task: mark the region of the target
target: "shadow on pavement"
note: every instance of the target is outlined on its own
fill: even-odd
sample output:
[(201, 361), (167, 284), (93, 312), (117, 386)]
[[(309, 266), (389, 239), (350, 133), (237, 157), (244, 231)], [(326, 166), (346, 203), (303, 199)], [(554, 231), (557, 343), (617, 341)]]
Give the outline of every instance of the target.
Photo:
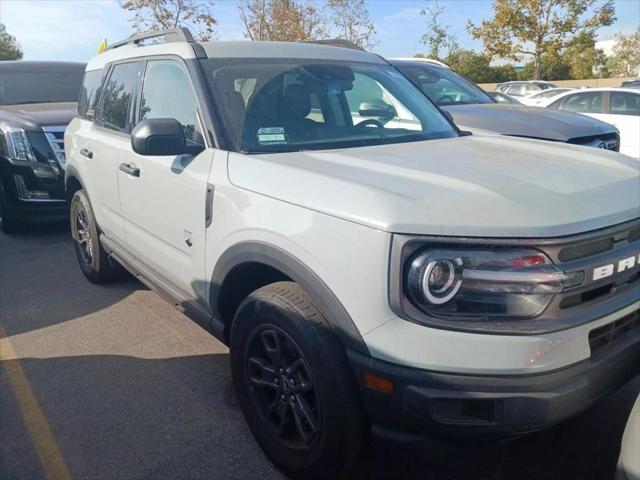
[[(160, 359), (145, 359), (117, 355), (83, 356), (42, 359), (27, 358), (19, 360), (39, 400), (74, 478), (157, 478), (258, 479), (283, 478), (266, 459), (253, 440), (236, 403), (230, 376), (227, 353)], [(465, 455), (449, 460), (451, 467), (446, 470), (434, 466), (428, 451), (422, 456), (387, 450), (375, 450), (372, 479), (448, 480), (459, 479), (492, 480), (558, 479), (605, 480), (613, 477), (623, 428), (640, 384), (638, 377), (634, 383), (581, 416), (547, 431), (534, 434), (502, 445), (476, 465), (462, 470)], [(21, 424), (8, 417), (17, 414), (10, 406), (5, 370), (0, 375), (0, 421), (2, 460), (29, 455), (22, 449), (31, 448), (28, 442), (11, 442), (6, 440), (20, 435)], [(11, 472), (11, 465), (0, 464), (0, 471)], [(4, 369), (11, 369), (15, 360), (3, 362)]]
[(70, 235), (66, 223), (37, 224), (12, 235), (0, 234), (0, 318), (11, 335), (22, 333), (54, 325), (98, 311), (116, 303), (136, 290), (148, 289), (132, 277), (127, 277), (115, 284), (97, 286), (88, 282), (80, 271)]

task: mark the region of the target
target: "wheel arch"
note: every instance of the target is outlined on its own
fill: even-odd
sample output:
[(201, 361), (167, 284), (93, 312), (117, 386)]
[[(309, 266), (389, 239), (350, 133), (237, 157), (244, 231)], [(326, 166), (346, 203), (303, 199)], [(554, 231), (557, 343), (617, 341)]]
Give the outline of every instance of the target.
[(258, 288), (277, 281), (288, 280), (295, 282), (311, 295), (315, 303), (325, 316), (327, 321), (346, 347), (364, 354), (369, 353), (365, 343), (356, 326), (345, 308), (326, 284), (304, 263), (289, 253), (275, 246), (260, 242), (244, 242), (233, 246), (224, 252), (217, 262), (212, 275), (209, 296), (210, 305), (216, 318), (224, 323), (224, 338), (228, 341), (230, 329), (236, 309), (246, 296)]
[(76, 169), (71, 166), (67, 166), (67, 170), (65, 172), (65, 197), (69, 205), (75, 193), (79, 190), (84, 189), (84, 186)]

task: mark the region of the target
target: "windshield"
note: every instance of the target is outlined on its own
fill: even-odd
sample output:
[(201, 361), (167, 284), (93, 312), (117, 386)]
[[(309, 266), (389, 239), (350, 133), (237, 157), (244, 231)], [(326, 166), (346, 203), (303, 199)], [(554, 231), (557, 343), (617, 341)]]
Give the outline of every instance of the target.
[(457, 133), (440, 112), (405, 78), (391, 66), (312, 60), (284, 59), (210, 59), (204, 61), (209, 81), (229, 135), (237, 151), (248, 153), (262, 153), (341, 148), (427, 140), (457, 136)]
[(77, 102), (84, 72), (84, 65), (72, 66), (40, 65), (35, 66), (27, 64), (21, 65), (14, 64), (1, 66), (0, 85), (0, 105), (11, 105), (31, 103)]
[(416, 85), (434, 102), (440, 106), (445, 106), (463, 104), (484, 104), (495, 103), (493, 99), (473, 83), (462, 76), (447, 68), (428, 64), (415, 63), (400, 63), (395, 66)]

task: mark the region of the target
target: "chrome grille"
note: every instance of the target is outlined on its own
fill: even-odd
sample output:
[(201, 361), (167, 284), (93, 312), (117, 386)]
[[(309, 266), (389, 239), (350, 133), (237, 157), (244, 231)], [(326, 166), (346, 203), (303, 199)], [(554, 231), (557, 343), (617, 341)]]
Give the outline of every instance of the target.
[(58, 162), (63, 169), (65, 167), (66, 161), (64, 150), (64, 134), (66, 126), (51, 126), (43, 127), (42, 129), (55, 155)]
[(620, 147), (619, 136), (617, 133), (611, 133), (607, 134), (597, 135), (582, 137), (569, 138), (568, 143), (615, 151), (619, 151)]

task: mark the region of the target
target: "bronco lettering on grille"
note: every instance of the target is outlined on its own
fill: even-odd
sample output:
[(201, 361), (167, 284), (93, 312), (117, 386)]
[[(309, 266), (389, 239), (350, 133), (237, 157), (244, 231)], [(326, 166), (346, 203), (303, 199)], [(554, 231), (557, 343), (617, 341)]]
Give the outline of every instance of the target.
[(632, 268), (640, 264), (640, 254), (632, 256), (622, 259), (616, 263), (607, 264), (593, 269), (593, 279), (594, 281), (609, 277), (616, 273), (620, 273)]

